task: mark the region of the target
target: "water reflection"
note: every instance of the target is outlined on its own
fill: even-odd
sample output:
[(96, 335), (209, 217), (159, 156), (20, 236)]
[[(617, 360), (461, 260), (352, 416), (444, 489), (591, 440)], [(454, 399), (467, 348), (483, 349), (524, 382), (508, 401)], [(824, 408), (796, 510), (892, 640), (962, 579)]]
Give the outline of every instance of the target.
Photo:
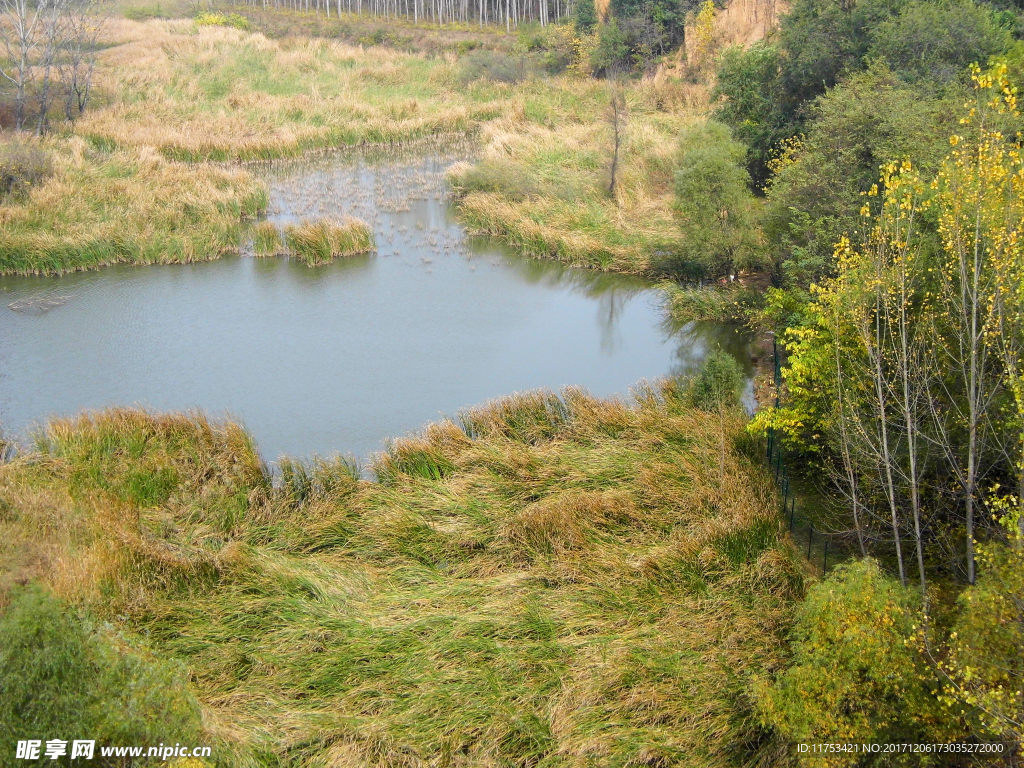
[[(187, 266), (119, 267), (52, 278), (0, 277), (0, 425), (15, 433), (52, 413), (69, 414), (85, 408), (138, 404), (162, 410), (202, 409), (236, 414), (255, 435), (266, 457), (345, 451), (362, 457), (382, 447), (384, 438), (404, 434), (441, 415), (515, 391), (579, 384), (602, 396), (625, 392), (641, 378), (693, 373), (707, 352), (720, 345), (745, 360), (743, 337), (728, 329), (701, 323), (674, 329), (664, 325), (658, 291), (648, 281), (563, 267), (555, 262), (523, 259), (485, 239), (466, 236), (449, 205), (442, 175), (450, 163), (466, 156), (463, 148), (435, 147), (420, 154), (401, 157), (349, 154), (262, 167), (271, 188), (270, 220), (281, 226), (301, 218), (359, 216), (373, 226), (379, 252), (311, 269), (288, 259), (237, 257)], [(16, 311), (4, 305), (30, 306), (41, 297), (69, 297), (43, 311)]]

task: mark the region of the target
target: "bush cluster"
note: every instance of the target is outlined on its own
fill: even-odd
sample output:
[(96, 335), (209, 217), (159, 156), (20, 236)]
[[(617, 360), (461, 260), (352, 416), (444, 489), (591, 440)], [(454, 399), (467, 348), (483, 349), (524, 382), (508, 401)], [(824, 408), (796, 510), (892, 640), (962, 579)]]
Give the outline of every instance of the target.
[(22, 138), (14, 138), (0, 143), (0, 202), (6, 199), (25, 195), (32, 187), (37, 185), (53, 173), (52, 156), (36, 142)]
[(0, 616), (0, 733), (6, 745), (0, 756), (0, 765), (13, 765), (13, 743), (19, 739), (95, 739), (98, 744), (119, 744), (196, 743), (200, 730), (199, 705), (187, 688), (183, 667), (170, 661), (157, 660), (130, 647), (112, 632), (94, 627), (40, 586), (30, 585), (15, 592), (11, 605)]
[(247, 31), (251, 26), (247, 18), (237, 13), (232, 13), (224, 14), (212, 12), (204, 12), (199, 14), (195, 18), (196, 24), (200, 26), (226, 26)]

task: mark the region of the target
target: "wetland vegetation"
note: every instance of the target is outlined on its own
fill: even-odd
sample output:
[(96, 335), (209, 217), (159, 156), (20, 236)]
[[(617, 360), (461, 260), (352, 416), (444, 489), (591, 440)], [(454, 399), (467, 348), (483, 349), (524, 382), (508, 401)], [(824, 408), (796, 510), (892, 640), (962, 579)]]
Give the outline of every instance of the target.
[[(9, 742), (82, 727), (104, 740), (206, 742), (217, 765), (458, 766), (761, 766), (818, 764), (795, 750), (797, 742), (991, 744), (998, 753), (902, 753), (904, 765), (1019, 765), (1023, 738), (1022, 396), (1024, 175), (1016, 85), (1024, 73), (1024, 16), (1010, 0), (796, 0), (792, 3), (587, 2), (377, 5), (294, 7), (119, 8), (96, 33), (88, 106), (61, 119), (34, 96), (0, 119), (35, 128), (0, 140), (0, 273), (47, 276), (108, 265), (189, 263), (235, 253), (290, 256), (311, 280), (405, 241), (407, 225), (378, 218), (450, 188), (461, 222), (528, 255), (665, 281), (666, 328), (703, 318), (776, 334), (784, 379), (751, 421), (740, 405), (743, 370), (728, 354), (712, 353), (701, 368), (636, 386), (631, 400), (594, 398), (577, 388), (505, 396), (396, 439), (363, 470), (346, 459), (281, 460), (271, 472), (249, 433), (232, 421), (118, 408), (53, 419), (27, 444), (0, 443), (0, 729)], [(355, 177), (316, 175), (276, 197), (267, 162), (304, 162), (307, 153), (373, 150), (396, 157), (417, 145), (460, 144), (439, 169), (408, 174), (397, 162), (342, 212), (319, 204)], [(789, 471), (804, 485), (811, 524), (843, 543), (849, 560), (826, 576), (803, 558), (784, 528), (772, 470), (764, 466), (765, 436), (784, 447)], [(66, 43), (48, 64), (8, 61), (7, 81), (66, 62)], [(826, 765), (889, 765), (889, 756), (835, 753)], [(3, 30), (31, 6), (6, 3)], [(438, 252), (462, 246), (429, 231)], [(294, 201), (319, 201), (308, 217)]]

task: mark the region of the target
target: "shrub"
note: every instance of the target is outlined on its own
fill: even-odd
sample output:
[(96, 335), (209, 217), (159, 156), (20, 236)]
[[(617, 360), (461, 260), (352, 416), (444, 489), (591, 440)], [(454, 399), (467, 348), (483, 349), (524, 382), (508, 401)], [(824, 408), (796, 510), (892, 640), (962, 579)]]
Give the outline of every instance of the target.
[(740, 401), (744, 380), (742, 368), (733, 356), (718, 348), (707, 357), (692, 384), (690, 394), (692, 404), (702, 410), (715, 411), (724, 408), (736, 407)]
[(11, 744), (20, 739), (54, 739), (95, 738), (98, 743), (137, 744), (167, 742), (195, 743), (200, 727), (198, 704), (186, 687), (184, 672), (178, 665), (154, 660), (128, 648), (109, 633), (92, 629), (74, 612), (39, 586), (31, 585), (16, 592), (10, 606), (0, 618), (0, 732), (4, 745), (0, 765), (13, 764)]
[(575, 56), (575, 38), (573, 26), (565, 24), (552, 24), (543, 27), (537, 24), (528, 24), (520, 28), (517, 48), (530, 54), (529, 63), (538, 69), (551, 75), (561, 74), (572, 64)]
[[(809, 590), (806, 601), (798, 607), (791, 639), (792, 659), (772, 686), (759, 686), (759, 706), (765, 720), (796, 742), (846, 742), (873, 743), (953, 741), (952, 734), (933, 739), (934, 724), (942, 722), (934, 679), (916, 650), (915, 627), (921, 620), (917, 595), (883, 573), (876, 561), (867, 559), (842, 566)], [(829, 765), (893, 765), (892, 755), (878, 755), (874, 760), (853, 754), (836, 756)], [(904, 764), (924, 763), (934, 758), (928, 755), (906, 756)]]
[(977, 549), (979, 575), (975, 584), (966, 588), (959, 597), (957, 616), (941, 664), (947, 680), (943, 702), (952, 713), (965, 710), (976, 713), (980, 721), (973, 729), (978, 740), (991, 741), (998, 737), (1007, 743), (1011, 754), (1021, 755), (1024, 751), (1024, 653), (1024, 617), (1020, 608), (1024, 603), (1024, 532), (1021, 527), (1021, 512), (1014, 498), (994, 500), (994, 508), (1010, 513), (1001, 519), (1008, 542), (979, 542)]
[(675, 207), (683, 233), (686, 261), (701, 264), (706, 275), (717, 276), (745, 267), (752, 266), (756, 250), (755, 229), (755, 203), (749, 188), (750, 177), (742, 165), (746, 149), (733, 139), (728, 128), (720, 123), (709, 121), (685, 130), (680, 138), (680, 162), (675, 177)]
[(156, 18), (165, 18), (161, 5), (158, 3), (154, 6), (134, 6), (126, 8), (123, 12), (124, 17), (129, 20), (141, 22)]
[(589, 34), (597, 24), (598, 20), (595, 4), (593, 0), (579, 0), (576, 4), (573, 15), (573, 19), (575, 26), (580, 33), (585, 34)]
[(224, 14), (209, 12), (204, 12), (199, 14), (195, 18), (196, 24), (200, 26), (227, 26), (242, 30), (246, 30), (250, 29), (250, 23), (246, 18), (237, 13)]
[(35, 142), (20, 138), (12, 138), (0, 144), (0, 202), (8, 198), (24, 196), (32, 188), (53, 174), (52, 156)]
[(967, 0), (946, 0), (946, 2), (909, 2), (899, 16), (885, 21), (874, 32), (874, 40), (869, 54), (871, 58), (885, 59), (901, 79), (914, 83), (922, 81), (947, 82), (954, 80), (973, 62), (985, 63), (990, 57), (1004, 52), (1010, 48), (1011, 40), (1009, 33), (998, 26), (990, 7)]
[(591, 54), (590, 59), (591, 66), (595, 74), (611, 77), (630, 70), (632, 66), (627, 36), (613, 17), (610, 22), (599, 27), (597, 44)]

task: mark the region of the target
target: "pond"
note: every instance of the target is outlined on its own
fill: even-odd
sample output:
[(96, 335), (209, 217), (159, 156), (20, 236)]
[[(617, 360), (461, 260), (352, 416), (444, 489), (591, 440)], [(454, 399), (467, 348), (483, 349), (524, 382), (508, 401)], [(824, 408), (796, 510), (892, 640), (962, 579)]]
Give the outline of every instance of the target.
[(600, 396), (625, 395), (638, 380), (694, 372), (707, 352), (720, 344), (746, 363), (746, 337), (730, 328), (703, 323), (672, 330), (665, 323), (658, 290), (649, 282), (518, 257), (490, 240), (466, 236), (444, 191), (443, 171), (460, 156), (459, 150), (434, 147), (415, 155), (350, 153), (264, 167), (272, 195), (268, 218), (282, 225), (305, 217), (354, 215), (372, 225), (378, 252), (311, 268), (285, 258), (253, 258), (251, 253), (190, 265), (117, 267), (50, 278), (0, 277), (0, 424), (7, 436), (23, 436), (52, 414), (65, 415), (113, 405), (136, 405), (159, 410), (202, 409), (215, 416), (230, 414), (252, 431), (264, 457), (349, 454), (361, 459), (384, 448), (386, 439), (415, 431), (427, 422), (514, 391), (579, 385)]

